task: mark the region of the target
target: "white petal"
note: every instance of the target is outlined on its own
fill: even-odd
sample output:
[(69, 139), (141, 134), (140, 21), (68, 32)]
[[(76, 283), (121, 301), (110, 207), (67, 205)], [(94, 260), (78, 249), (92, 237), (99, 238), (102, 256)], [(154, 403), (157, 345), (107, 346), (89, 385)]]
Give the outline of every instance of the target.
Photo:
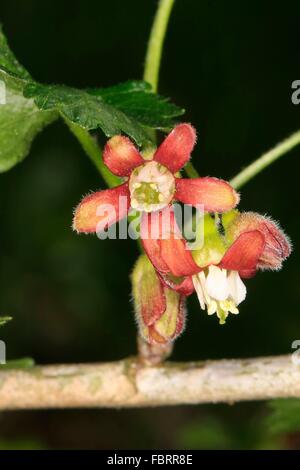
[(206, 305), (209, 305), (211, 301), (212, 300), (207, 291), (206, 286), (206, 276), (204, 272), (205, 271), (201, 271), (198, 275), (202, 288), (203, 293), (204, 297), (204, 302), (205, 300)]
[(205, 301), (204, 294), (201, 281), (200, 280), (199, 275), (195, 275), (193, 276), (192, 277), (193, 285), (194, 285), (198, 298), (200, 305), (202, 310), (205, 310)]
[(229, 294), (228, 283), (227, 278), (227, 274), (226, 270), (218, 268), (217, 266), (211, 265), (209, 269), (208, 275), (206, 281), (206, 289), (209, 296), (216, 300), (226, 300)]
[(236, 305), (238, 305), (245, 299), (246, 295), (246, 287), (242, 281), (237, 271), (230, 271), (228, 277), (229, 294), (230, 294)]
[(218, 308), (218, 304), (215, 300), (211, 300), (210, 298), (210, 301), (208, 305), (207, 310), (208, 315), (211, 315), (217, 312)]

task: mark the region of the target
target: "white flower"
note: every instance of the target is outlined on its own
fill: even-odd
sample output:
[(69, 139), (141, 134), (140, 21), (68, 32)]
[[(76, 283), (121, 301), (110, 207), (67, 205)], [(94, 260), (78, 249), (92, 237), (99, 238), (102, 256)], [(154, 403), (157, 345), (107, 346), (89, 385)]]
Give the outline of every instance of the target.
[(213, 265), (210, 265), (208, 269), (193, 276), (193, 282), (200, 304), (202, 311), (206, 308), (209, 315), (216, 313), (220, 320), (220, 324), (224, 323), (229, 313), (237, 314), (239, 311), (237, 307), (246, 297), (246, 288), (239, 275), (238, 271), (234, 271), (223, 269)]

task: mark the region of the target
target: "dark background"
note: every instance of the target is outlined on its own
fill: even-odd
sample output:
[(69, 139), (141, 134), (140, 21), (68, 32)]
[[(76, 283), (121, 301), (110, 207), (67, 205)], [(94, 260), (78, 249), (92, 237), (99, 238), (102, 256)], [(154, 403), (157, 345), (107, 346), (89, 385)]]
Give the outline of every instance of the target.
[[(72, 210), (84, 193), (104, 186), (97, 172), (62, 122), (57, 122), (47, 128), (35, 141), (27, 160), (0, 177), (0, 314), (13, 316), (15, 320), (0, 330), (1, 338), (6, 341), (9, 360), (30, 355), (38, 363), (115, 360), (135, 353), (136, 330), (130, 296), (129, 274), (139, 251), (134, 241), (100, 241), (95, 237), (78, 236), (71, 231)], [(172, 16), (165, 47), (159, 91), (187, 109), (186, 117), (198, 130), (198, 144), (192, 160), (201, 174), (229, 178), (262, 153), (300, 127), (300, 108), (291, 103), (291, 82), (300, 78), (299, 39), (300, 3), (291, 1), (244, 0), (216, 1), (177, 0)], [(153, 0), (72, 1), (1, 0), (0, 18), (11, 47), (21, 62), (38, 81), (79, 86), (107, 86), (129, 79), (141, 79), (147, 40), (157, 1)], [(8, 412), (0, 414), (0, 448), (245, 448), (300, 448), (300, 438), (297, 433), (274, 435), (264, 423), (269, 408), (264, 402), (231, 405), (201, 406), (137, 410), (46, 411)], [(176, 345), (173, 359), (185, 361), (212, 358), (231, 358), (290, 353), (292, 341), (300, 338), (298, 252), (299, 230), (298, 215), (300, 146), (245, 185), (242, 191), (241, 209), (266, 213), (279, 220), (294, 242), (294, 252), (280, 273), (262, 273), (247, 283), (248, 295), (237, 317), (231, 316), (224, 327), (200, 310), (196, 297), (190, 297), (187, 329)]]

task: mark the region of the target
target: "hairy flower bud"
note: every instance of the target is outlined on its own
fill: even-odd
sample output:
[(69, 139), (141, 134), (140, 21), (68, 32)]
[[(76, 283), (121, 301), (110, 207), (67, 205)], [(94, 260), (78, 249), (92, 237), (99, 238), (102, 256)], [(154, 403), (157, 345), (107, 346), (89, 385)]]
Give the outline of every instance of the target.
[(258, 231), (264, 236), (264, 247), (258, 259), (257, 268), (263, 270), (267, 269), (278, 270), (282, 267), (282, 262), (291, 254), (291, 245), (289, 239), (285, 234), (277, 222), (275, 222), (270, 218), (254, 212), (245, 212), (240, 214), (236, 213), (236, 216), (231, 220), (226, 228), (226, 239), (232, 243), (242, 234), (246, 232)]
[(273, 222), (270, 218), (252, 212), (240, 213), (235, 209), (213, 219), (208, 213), (204, 217), (204, 242), (201, 248), (193, 251), (192, 255), (194, 260), (201, 269), (200, 272), (193, 274), (192, 279), (202, 310), (206, 310), (209, 315), (216, 313), (220, 320), (220, 324), (224, 323), (229, 313), (238, 314), (238, 305), (246, 299), (246, 287), (242, 280), (244, 278), (249, 278), (255, 275), (257, 269), (280, 269), (283, 261), (288, 257), (291, 251), (290, 242), (277, 223)]
[(132, 273), (133, 295), (136, 317), (139, 327), (141, 336), (150, 343), (155, 344), (160, 344), (167, 343), (175, 339), (183, 330), (184, 326), (185, 308), (184, 309), (185, 296), (163, 285), (156, 272), (153, 266), (145, 255), (141, 255), (138, 260)]

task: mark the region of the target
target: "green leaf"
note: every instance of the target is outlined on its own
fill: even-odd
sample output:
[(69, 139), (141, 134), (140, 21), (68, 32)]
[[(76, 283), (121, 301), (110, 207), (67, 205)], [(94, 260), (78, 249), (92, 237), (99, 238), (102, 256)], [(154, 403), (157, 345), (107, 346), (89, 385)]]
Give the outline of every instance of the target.
[(24, 84), (27, 81), (31, 79), (30, 75), (23, 66), (21, 66), (10, 49), (7, 42), (2, 30), (2, 28), (0, 25), (0, 78), (8, 85), (14, 88), (23, 88)]
[(111, 87), (107, 88), (91, 89), (87, 91), (96, 96), (100, 96), (105, 102), (114, 106), (118, 109), (124, 112), (145, 126), (155, 129), (170, 130), (174, 124), (174, 119), (184, 114), (184, 110), (169, 102), (169, 100), (156, 94), (151, 91), (151, 85), (143, 81), (130, 81)]
[(122, 112), (110, 105), (105, 103), (101, 97), (91, 95), (86, 91), (65, 86), (55, 85), (43, 85), (35, 83), (30, 83), (24, 87), (24, 96), (28, 98), (34, 98), (35, 103), (40, 109), (58, 111), (63, 117), (68, 119), (72, 122), (88, 130), (93, 130), (99, 128), (109, 137), (118, 134), (122, 132), (128, 135), (140, 145), (146, 143), (149, 139), (148, 135), (141, 125)]
[(5, 317), (0, 317), (0, 327), (4, 325), (8, 322), (12, 320), (12, 317), (7, 316)]
[(32, 100), (25, 99), (21, 94), (14, 90), (7, 90), (6, 95), (6, 105), (0, 105), (0, 172), (7, 171), (16, 164), (24, 159), (29, 152), (31, 144), (37, 133), (54, 120), (58, 116), (54, 113), (46, 111), (40, 111), (36, 106)]
[(65, 119), (86, 130), (102, 129), (107, 137), (122, 133), (126, 134), (140, 146), (151, 144), (151, 131), (155, 129), (168, 130), (173, 127), (175, 118), (182, 115), (184, 111), (160, 96), (151, 92), (151, 86), (144, 81), (131, 81), (108, 88), (81, 90), (61, 85), (46, 85), (35, 82), (30, 75), (19, 63), (9, 48), (4, 34), (0, 28), (0, 78), (6, 83), (7, 91), (7, 103), (0, 106), (0, 171), (6, 171), (23, 159), (28, 153), (32, 142), (37, 133), (60, 115)]
[(6, 104), (0, 104), (0, 172), (6, 171), (25, 158), (29, 151), (32, 142), (38, 132), (44, 127), (58, 117), (57, 113), (41, 111), (37, 107), (32, 100), (24, 99), (22, 90), (31, 78), (29, 74), (18, 62), (9, 48), (5, 37), (0, 27), (0, 80), (2, 79), (6, 85)]
[(271, 413), (266, 417), (265, 424), (267, 430), (272, 434), (279, 434), (289, 432), (298, 432), (300, 429), (300, 399), (277, 399), (269, 402), (269, 406)]
[(24, 97), (33, 98), (37, 106), (43, 110), (56, 110), (65, 118), (78, 125), (88, 130), (101, 128), (108, 138), (121, 132), (129, 135), (139, 146), (152, 142), (145, 128), (154, 129), (168, 129), (174, 125), (174, 118), (182, 114), (182, 110), (155, 94), (151, 93), (150, 85), (144, 82), (129, 82), (105, 89), (81, 90), (69, 87), (57, 85), (43, 85), (35, 83), (30, 83), (24, 87)]

